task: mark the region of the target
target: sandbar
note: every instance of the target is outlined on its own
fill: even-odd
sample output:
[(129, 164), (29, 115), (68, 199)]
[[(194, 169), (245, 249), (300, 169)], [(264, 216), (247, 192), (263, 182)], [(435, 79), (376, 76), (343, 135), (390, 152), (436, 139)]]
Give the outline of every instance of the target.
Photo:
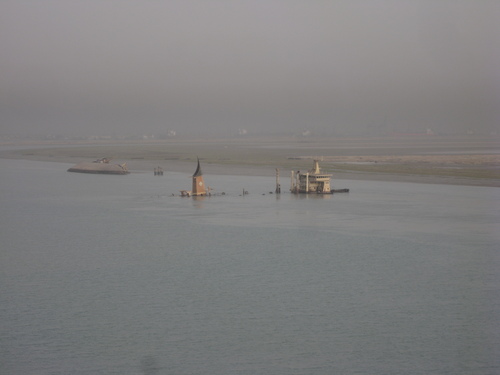
[(333, 174), (334, 180), (376, 180), (500, 187), (500, 137), (460, 136), (402, 136), (396, 137), (362, 138), (288, 137), (250, 137), (219, 139), (173, 139), (157, 141), (57, 142), (34, 142), (2, 143), (0, 150), (0, 158), (24, 159), (75, 164), (104, 157), (112, 158), (114, 163), (125, 163), (132, 173), (153, 173), (154, 168), (160, 167), (165, 171), (193, 173), (199, 157), (205, 175), (214, 174), (261, 176), (275, 176), (277, 168), (283, 177), (289, 176), (291, 170), (305, 170), (311, 167), (313, 159), (319, 159), (323, 171)]

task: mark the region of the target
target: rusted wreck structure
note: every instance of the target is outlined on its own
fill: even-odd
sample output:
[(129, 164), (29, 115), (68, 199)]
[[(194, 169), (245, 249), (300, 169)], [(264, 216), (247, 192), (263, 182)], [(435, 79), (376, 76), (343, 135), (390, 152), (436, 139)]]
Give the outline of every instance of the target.
[(130, 173), (127, 168), (126, 163), (120, 164), (110, 164), (111, 158), (101, 158), (103, 159), (98, 159), (91, 162), (82, 162), (75, 165), (67, 170), (69, 172), (85, 173), (98, 174), (108, 174), (125, 175)]
[(314, 163), (313, 168), (305, 173), (291, 171), (291, 185), (290, 192), (297, 194), (301, 193), (304, 194), (330, 194), (344, 192), (349, 192), (349, 189), (342, 189), (336, 190), (331, 188), (331, 182), (332, 174), (322, 173), (319, 164), (319, 160), (314, 159)]
[(196, 170), (192, 177), (192, 190), (190, 191), (185, 190), (181, 190), (181, 196), (206, 196), (210, 194), (210, 188), (205, 186), (205, 185), (201, 168), (199, 159), (198, 158), (197, 166)]

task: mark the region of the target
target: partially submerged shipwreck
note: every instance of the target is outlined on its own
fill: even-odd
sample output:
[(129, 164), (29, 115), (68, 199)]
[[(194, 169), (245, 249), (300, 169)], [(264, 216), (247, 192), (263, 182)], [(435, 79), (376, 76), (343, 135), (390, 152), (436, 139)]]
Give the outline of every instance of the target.
[(120, 164), (110, 164), (111, 158), (103, 158), (92, 161), (94, 162), (82, 162), (75, 165), (67, 170), (69, 172), (85, 173), (100, 174), (110, 174), (123, 175), (131, 173), (127, 169), (126, 163)]
[(332, 189), (331, 182), (332, 174), (322, 173), (319, 164), (319, 160), (314, 159), (314, 163), (313, 168), (305, 173), (291, 171), (291, 183), (290, 192), (297, 194), (301, 193), (304, 194), (328, 194), (349, 192), (349, 189)]
[(192, 176), (192, 191), (182, 190), (180, 192), (182, 197), (199, 196), (205, 196), (210, 195), (210, 188), (205, 185), (199, 159), (198, 158), (197, 166), (196, 170)]
[[(314, 164), (313, 168), (305, 173), (291, 171), (291, 183), (290, 192), (296, 194), (322, 194), (345, 193), (349, 192), (349, 189), (332, 189), (331, 182), (332, 174), (322, 173), (319, 164), (319, 160), (314, 160)], [(199, 159), (198, 157), (197, 163), (197, 167), (192, 177), (192, 190), (181, 190), (180, 192), (182, 197), (211, 196), (211, 188), (205, 185)], [(279, 169), (276, 169), (276, 194), (281, 194), (281, 186), (279, 182)], [(249, 194), (244, 188), (243, 195)]]

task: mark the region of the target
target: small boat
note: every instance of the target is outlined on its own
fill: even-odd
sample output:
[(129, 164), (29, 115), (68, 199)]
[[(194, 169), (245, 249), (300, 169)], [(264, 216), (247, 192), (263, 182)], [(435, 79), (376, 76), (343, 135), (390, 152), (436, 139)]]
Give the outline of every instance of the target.
[(82, 162), (75, 165), (67, 170), (69, 172), (85, 173), (96, 174), (110, 174), (123, 175), (131, 173), (127, 169), (126, 163), (120, 164), (109, 164), (111, 158), (103, 158), (92, 161), (94, 162)]

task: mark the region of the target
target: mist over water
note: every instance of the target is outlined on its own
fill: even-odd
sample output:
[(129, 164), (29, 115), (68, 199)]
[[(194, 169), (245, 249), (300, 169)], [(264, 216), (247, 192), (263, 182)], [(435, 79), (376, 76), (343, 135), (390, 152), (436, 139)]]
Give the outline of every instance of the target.
[[(220, 195), (196, 199), (178, 198), (179, 190), (190, 189), (190, 174), (168, 172), (160, 177), (147, 173), (113, 176), (67, 173), (67, 164), (0, 159), (0, 374), (273, 374), (500, 374), (500, 265), (499, 250), (500, 198), (498, 188), (363, 181), (334, 181), (334, 188), (350, 188), (352, 193), (327, 196), (297, 196), (287, 193), (286, 178), (282, 181), (282, 195), (273, 194), (275, 177), (207, 176), (206, 182)], [(338, 137), (340, 146), (347, 136), (376, 137), (403, 133), (432, 135), (497, 134), (500, 117), (500, 43), (500, 2), (440, 0), (404, 1), (177, 1), (160, 2), (7, 0), (0, 2), (0, 143), (23, 139), (63, 139), (146, 140), (220, 137), (289, 136), (303, 145), (306, 137)], [(493, 144), (472, 150), (470, 145), (457, 153), (497, 153)], [(434, 146), (432, 152), (454, 154), (449, 145), (445, 151)], [(391, 141), (391, 147), (405, 148), (409, 143)]]
[[(205, 176), (206, 183), (227, 195), (200, 199), (172, 197), (190, 184), (189, 174), (167, 173), (161, 177), (146, 173), (112, 176), (67, 173), (65, 164), (0, 159), (1, 223), (0, 301), (1, 337), (0, 372), (8, 374), (110, 374), (235, 374), (320, 374), (343, 373), (389, 374), (491, 374), (499, 372), (499, 259), (498, 254), (499, 194), (497, 188), (360, 181), (334, 181), (337, 187), (351, 187), (351, 193), (320, 197), (271, 194), (275, 177)], [(251, 193), (243, 197), (243, 187)]]
[(462, 134), (469, 132), (484, 134), (498, 132), (500, 87), (498, 68), (500, 64), (499, 30), (500, 4), (494, 1), (343, 1), (219, 1), (215, 3), (189, 0), (161, 2), (71, 1), (52, 0), (41, 3), (21, 0), (0, 3), (0, 136), (21, 135), (58, 136), (166, 136), (170, 130), (179, 135), (217, 135), (260, 134), (373, 135), (383, 135), (400, 132)]

